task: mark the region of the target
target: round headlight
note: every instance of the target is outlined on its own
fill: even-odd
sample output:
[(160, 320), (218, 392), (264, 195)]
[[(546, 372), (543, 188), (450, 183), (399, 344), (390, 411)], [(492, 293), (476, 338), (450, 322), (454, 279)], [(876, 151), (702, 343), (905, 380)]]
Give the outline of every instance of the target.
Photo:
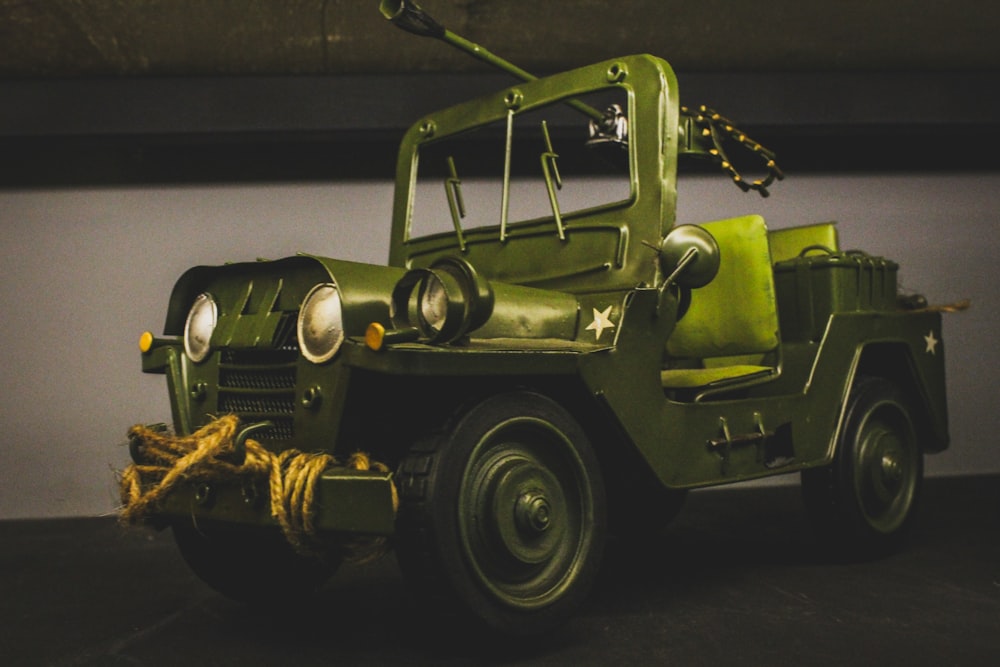
[(400, 331), (413, 327), (429, 343), (438, 344), (455, 342), (482, 326), (492, 314), (494, 303), (494, 294), (489, 282), (476, 271), (469, 262), (461, 258), (447, 256), (437, 260), (428, 268), (416, 268), (409, 271), (399, 280), (393, 291), (390, 308), (390, 318), (394, 327)]
[(345, 337), (342, 309), (341, 294), (334, 283), (325, 283), (314, 286), (305, 298), (300, 311), (297, 324), (297, 333), (301, 354), (312, 363), (322, 363), (331, 359), (339, 349)]
[(208, 355), (211, 348), (210, 344), (212, 335), (218, 319), (218, 307), (213, 297), (207, 293), (203, 293), (196, 298), (188, 314), (184, 331), (184, 346), (187, 356), (196, 363), (203, 361)]

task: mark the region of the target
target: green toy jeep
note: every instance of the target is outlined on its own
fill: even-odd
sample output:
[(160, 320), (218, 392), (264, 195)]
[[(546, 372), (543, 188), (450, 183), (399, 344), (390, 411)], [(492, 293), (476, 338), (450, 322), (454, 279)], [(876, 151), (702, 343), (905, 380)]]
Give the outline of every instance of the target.
[[(190, 269), (173, 289), (163, 336), (142, 335), (142, 370), (167, 375), (174, 429), (137, 427), (132, 432), (133, 469), (126, 474), (127, 518), (172, 529), (185, 559), (210, 585), (238, 599), (284, 596), (315, 590), (342, 560), (390, 545), (418, 594), (507, 633), (542, 633), (571, 614), (592, 584), (608, 531), (626, 536), (658, 530), (674, 515), (688, 489), (800, 472), (806, 505), (831, 544), (872, 552), (894, 547), (909, 527), (920, 487), (923, 455), (948, 446), (941, 316), (923, 303), (900, 305), (896, 263), (841, 249), (833, 223), (769, 231), (760, 215), (676, 226), (677, 162), (682, 154), (716, 160), (742, 188), (762, 191), (781, 175), (771, 155), (710, 110), (681, 109), (675, 75), (665, 60), (637, 54), (536, 79), (442, 28), (411, 2), (382, 0), (381, 12), (405, 29), (451, 42), (522, 77), (520, 84), (421, 118), (404, 136), (398, 158), (389, 266), (374, 266), (309, 255)], [(724, 151), (727, 141), (761, 159), (768, 177), (749, 183), (735, 170)]]

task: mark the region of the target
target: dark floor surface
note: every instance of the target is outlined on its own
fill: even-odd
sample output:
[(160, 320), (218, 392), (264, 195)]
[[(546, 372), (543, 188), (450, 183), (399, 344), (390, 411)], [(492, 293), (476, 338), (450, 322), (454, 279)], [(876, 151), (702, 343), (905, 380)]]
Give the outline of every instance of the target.
[(344, 566), (309, 608), (276, 609), (272, 615), (250, 610), (214, 594), (191, 575), (175, 550), (170, 532), (123, 531), (110, 519), (0, 522), (0, 665), (184, 665), (295, 666), (376, 664), (491, 665), (1000, 665), (1000, 475), (928, 480), (915, 532), (903, 552), (873, 562), (842, 563), (824, 556), (810, 534), (795, 486), (693, 492), (683, 513), (662, 535), (639, 546), (611, 543), (595, 591), (570, 624), (537, 644), (496, 643), (430, 630), (407, 594), (393, 557), (365, 566)]

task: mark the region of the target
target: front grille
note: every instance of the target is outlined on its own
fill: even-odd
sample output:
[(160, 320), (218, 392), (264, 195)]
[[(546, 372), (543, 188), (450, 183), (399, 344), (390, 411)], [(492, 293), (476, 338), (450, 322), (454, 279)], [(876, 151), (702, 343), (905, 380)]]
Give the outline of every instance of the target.
[(220, 361), (218, 411), (222, 414), (236, 414), (243, 422), (271, 421), (275, 426), (256, 432), (258, 438), (274, 440), (286, 440), (294, 437), (294, 416), (297, 360), (299, 355), (297, 348), (287, 347), (277, 350), (224, 350)]

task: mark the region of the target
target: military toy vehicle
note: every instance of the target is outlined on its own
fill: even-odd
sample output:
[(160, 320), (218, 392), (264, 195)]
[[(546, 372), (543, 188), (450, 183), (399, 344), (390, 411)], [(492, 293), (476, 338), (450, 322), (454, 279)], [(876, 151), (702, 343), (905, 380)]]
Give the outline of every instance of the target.
[[(167, 375), (175, 437), (190, 437), (222, 414), (240, 418), (237, 451), (256, 441), (267, 452), (326, 452), (342, 463), (359, 450), (385, 466), (331, 464), (311, 481), (305, 549), (288, 544), (272, 511), (268, 477), (186, 475), (142, 517), (144, 522), (172, 529), (184, 558), (207, 583), (236, 598), (255, 599), (313, 591), (359, 543), (381, 541), (395, 549), (405, 580), (427, 601), (504, 633), (533, 635), (566, 620), (588, 593), (608, 535), (649, 535), (670, 521), (688, 490), (797, 472), (809, 513), (829, 545), (876, 554), (895, 547), (910, 528), (921, 485), (923, 456), (948, 446), (941, 316), (923, 303), (899, 299), (895, 262), (842, 248), (832, 222), (771, 231), (759, 215), (681, 225), (675, 220), (679, 158), (714, 160), (742, 189), (762, 192), (782, 175), (771, 154), (710, 109), (681, 108), (675, 73), (660, 57), (630, 55), (537, 79), (445, 29), (409, 0), (381, 1), (380, 11), (403, 29), (451, 43), (520, 77), (504, 90), (427, 115), (408, 129), (399, 152), (388, 267), (308, 255), (190, 269), (174, 286), (162, 336), (142, 335), (142, 370)], [(726, 145), (758, 159), (765, 177), (751, 182), (730, 163)], [(141, 442), (131, 448), (138, 467), (156, 464)]]

